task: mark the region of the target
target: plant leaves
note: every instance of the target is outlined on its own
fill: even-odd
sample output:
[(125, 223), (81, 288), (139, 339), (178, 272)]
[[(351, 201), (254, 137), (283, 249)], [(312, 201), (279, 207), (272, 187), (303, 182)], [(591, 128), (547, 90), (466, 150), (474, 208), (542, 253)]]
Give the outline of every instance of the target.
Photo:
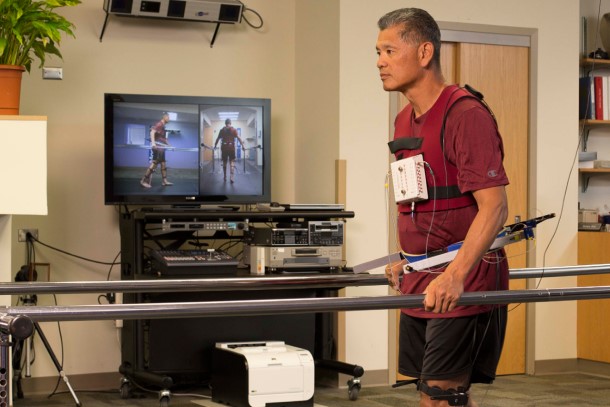
[(74, 25), (61, 15), (56, 13), (54, 9), (67, 6), (77, 6), (82, 0), (0, 0), (0, 64), (23, 65), (29, 73), (32, 61), (35, 57), (40, 60), (40, 66), (44, 65), (46, 55), (55, 55), (62, 58), (57, 46), (64, 35), (74, 36)]

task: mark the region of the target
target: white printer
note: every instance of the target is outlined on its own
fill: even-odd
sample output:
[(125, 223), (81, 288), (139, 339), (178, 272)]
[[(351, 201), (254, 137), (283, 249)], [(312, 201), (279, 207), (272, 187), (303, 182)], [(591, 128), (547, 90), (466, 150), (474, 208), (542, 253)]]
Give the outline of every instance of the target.
[(211, 378), (212, 398), (214, 402), (230, 405), (236, 407), (313, 407), (314, 381), (314, 373), (315, 369), (313, 357), (309, 351), (286, 344), (282, 341), (262, 341), (264, 342), (217, 343), (213, 353), (212, 373)]

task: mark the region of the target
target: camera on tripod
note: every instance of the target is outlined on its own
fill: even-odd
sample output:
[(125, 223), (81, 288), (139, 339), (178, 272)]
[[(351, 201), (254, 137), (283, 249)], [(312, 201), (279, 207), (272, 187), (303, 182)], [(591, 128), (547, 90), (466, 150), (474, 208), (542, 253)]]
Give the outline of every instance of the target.
[(38, 275), (38, 274), (33, 264), (29, 264), (31, 265), (23, 265), (17, 273), (15, 277), (15, 281), (18, 282), (37, 281)]
[[(16, 390), (17, 398), (23, 398), (23, 391), (21, 383), (22, 375), (22, 366), (25, 366), (25, 377), (31, 377), (30, 372), (30, 366), (32, 362), (30, 354), (32, 336), (15, 344), (13, 351), (13, 360), (12, 364), (15, 373), (13, 377), (13, 386)], [(52, 361), (72, 396), (75, 402), (77, 407), (81, 407), (81, 404), (72, 388), (60, 362), (57, 358), (41, 327), (38, 322), (34, 322), (34, 328)], [(23, 265), (15, 275), (15, 282), (32, 282), (37, 281), (39, 276), (35, 266), (46, 267), (48, 271), (42, 274), (43, 280), (50, 281), (50, 276), (51, 272), (49, 263), (29, 263), (29, 265)], [(20, 301), (27, 306), (33, 306), (37, 305), (37, 295), (25, 295), (20, 297)], [(21, 362), (23, 352), (25, 355), (25, 364)]]
[[(37, 281), (38, 277), (38, 274), (35, 268), (34, 264), (30, 263), (29, 265), (23, 265), (15, 275), (15, 282), (30, 282)], [(24, 296), (20, 296), (20, 300), (22, 301), (24, 305), (37, 305), (37, 295), (26, 295)]]

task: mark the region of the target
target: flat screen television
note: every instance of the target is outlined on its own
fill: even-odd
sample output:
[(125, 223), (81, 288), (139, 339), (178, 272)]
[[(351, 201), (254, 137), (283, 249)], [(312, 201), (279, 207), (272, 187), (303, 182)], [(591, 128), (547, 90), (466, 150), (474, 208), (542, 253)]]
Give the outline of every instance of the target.
[(105, 157), (105, 204), (172, 205), (271, 203), (270, 130), (271, 101), (267, 99), (227, 97), (151, 95), (108, 93), (104, 97), (105, 121), (104, 149)]

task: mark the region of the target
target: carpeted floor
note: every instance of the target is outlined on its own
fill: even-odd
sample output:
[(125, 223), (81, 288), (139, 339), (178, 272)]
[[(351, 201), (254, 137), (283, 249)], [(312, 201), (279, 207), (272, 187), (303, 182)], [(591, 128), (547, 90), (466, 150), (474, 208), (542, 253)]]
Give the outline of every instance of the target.
[[(505, 376), (498, 378), (493, 385), (477, 385), (473, 387), (473, 395), (480, 407), (549, 407), (554, 406), (571, 407), (594, 406), (610, 406), (610, 378), (581, 374), (562, 374), (543, 376)], [(316, 406), (333, 407), (395, 407), (418, 406), (418, 396), (413, 385), (394, 389), (389, 386), (368, 387), (364, 384), (358, 393), (355, 401), (349, 400), (347, 389), (317, 388), (314, 397)], [(159, 401), (157, 392), (134, 393), (134, 397), (123, 399), (116, 388), (105, 392), (87, 392), (76, 389), (78, 399), (83, 407), (121, 407), (125, 406), (136, 407), (149, 407), (164, 406)], [(14, 405), (18, 407), (43, 407), (76, 406), (75, 400), (70, 393), (61, 393), (52, 397), (27, 395), (22, 399), (15, 400)], [(209, 391), (193, 391), (191, 395), (171, 394), (169, 401), (170, 407), (213, 407), (217, 406), (199, 395), (209, 395)]]

